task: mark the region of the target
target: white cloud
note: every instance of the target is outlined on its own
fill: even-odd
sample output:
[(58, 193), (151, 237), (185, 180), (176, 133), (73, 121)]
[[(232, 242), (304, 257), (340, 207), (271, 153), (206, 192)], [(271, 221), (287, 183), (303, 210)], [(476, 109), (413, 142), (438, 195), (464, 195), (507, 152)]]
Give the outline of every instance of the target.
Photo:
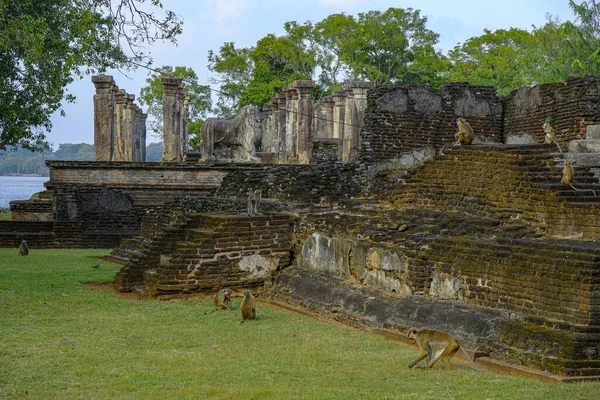
[(370, 0), (317, 0), (318, 4), (323, 6), (328, 7), (335, 9), (343, 8), (356, 7), (366, 5), (370, 3)]
[(212, 19), (216, 20), (219, 24), (227, 20), (235, 19), (241, 17), (244, 13), (247, 7), (247, 0), (209, 0), (210, 8), (214, 10), (212, 14)]

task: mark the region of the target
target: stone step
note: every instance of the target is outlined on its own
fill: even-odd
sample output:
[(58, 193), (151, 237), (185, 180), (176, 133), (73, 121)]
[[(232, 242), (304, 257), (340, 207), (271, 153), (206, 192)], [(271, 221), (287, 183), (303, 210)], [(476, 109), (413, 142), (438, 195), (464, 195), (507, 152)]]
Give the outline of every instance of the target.
[[(578, 153), (600, 153), (600, 139), (583, 139), (581, 140), (572, 140), (569, 144), (569, 152)], [(600, 154), (597, 155), (600, 157)]]

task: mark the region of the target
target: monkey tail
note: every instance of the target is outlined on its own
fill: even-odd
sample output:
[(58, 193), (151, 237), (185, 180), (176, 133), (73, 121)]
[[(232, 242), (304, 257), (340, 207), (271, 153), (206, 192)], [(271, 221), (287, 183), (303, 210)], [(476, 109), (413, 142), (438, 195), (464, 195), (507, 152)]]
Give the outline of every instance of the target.
[(574, 190), (579, 192), (590, 191), (594, 194), (594, 197), (597, 197), (596, 192), (592, 189), (579, 189), (573, 186), (572, 183), (569, 183), (569, 186)]
[(564, 154), (560, 146), (556, 141), (556, 140), (551, 141), (556, 145), (560, 152), (564, 159)]
[(464, 355), (471, 363), (474, 367), (482, 373), (486, 373), (484, 370), (479, 367), (471, 357), (463, 346), (459, 343), (458, 343), (460, 348)]

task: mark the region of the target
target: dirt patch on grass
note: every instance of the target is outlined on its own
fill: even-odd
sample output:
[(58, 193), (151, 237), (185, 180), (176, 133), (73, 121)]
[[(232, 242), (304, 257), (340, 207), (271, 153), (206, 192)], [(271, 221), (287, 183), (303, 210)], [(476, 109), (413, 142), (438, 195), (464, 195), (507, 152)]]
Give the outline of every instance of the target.
[(136, 300), (140, 298), (137, 295), (131, 292), (121, 292), (117, 291), (114, 287), (113, 282), (80, 282), (82, 285), (91, 290), (99, 290), (110, 291), (116, 294), (125, 299)]

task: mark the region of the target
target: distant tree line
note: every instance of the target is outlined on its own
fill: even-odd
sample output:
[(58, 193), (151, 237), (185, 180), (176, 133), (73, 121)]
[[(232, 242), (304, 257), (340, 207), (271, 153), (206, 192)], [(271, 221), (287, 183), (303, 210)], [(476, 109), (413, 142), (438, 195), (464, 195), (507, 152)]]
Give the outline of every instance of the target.
[[(17, 175), (40, 176), (49, 176), (49, 169), (45, 164), (45, 160), (95, 161), (95, 150), (93, 145), (84, 143), (74, 144), (70, 143), (60, 144), (56, 151), (46, 150), (43, 152), (35, 152), (21, 148), (16, 149), (8, 147), (6, 151), (0, 151), (0, 176), (13, 176)], [(150, 143), (146, 148), (147, 156), (146, 161), (151, 161), (155, 162), (160, 161), (162, 154), (162, 143)]]
[[(445, 82), (466, 81), (473, 84), (494, 86), (502, 96), (522, 86), (564, 81), (571, 76), (600, 76), (600, 0), (575, 1), (566, 0), (573, 13), (572, 21), (562, 21), (549, 14), (545, 23), (526, 30), (508, 27), (493, 31), (486, 28), (482, 34), (459, 43), (446, 54), (439, 49), (439, 34), (428, 28), (427, 19), (419, 10), (410, 8), (390, 8), (384, 11), (374, 10), (352, 15), (342, 13), (332, 14), (319, 21), (289, 21), (284, 24), (282, 35), (268, 34), (246, 48), (229, 41), (208, 53), (208, 69), (213, 73), (210, 82), (201, 83), (193, 69), (183, 66), (155, 66), (139, 98), (150, 114), (149, 129), (161, 135), (161, 86), (158, 79), (163, 75), (174, 75), (186, 80), (190, 97), (190, 143), (195, 146), (203, 120), (209, 115), (231, 117), (244, 105), (262, 106), (295, 79), (311, 79), (316, 81), (313, 98), (320, 98), (340, 89), (345, 82), (354, 80), (369, 81), (376, 85), (422, 85), (437, 89)], [(172, 11), (163, 9), (162, 0), (17, 0), (0, 0), (0, 142), (0, 151), (10, 146), (43, 152), (50, 149), (45, 135), (51, 128), (51, 115), (75, 97), (65, 89), (73, 80), (112, 68), (128, 70), (152, 64), (149, 47), (157, 40), (175, 41), (182, 30), (183, 20)], [(206, 83), (219, 86), (215, 94)]]

